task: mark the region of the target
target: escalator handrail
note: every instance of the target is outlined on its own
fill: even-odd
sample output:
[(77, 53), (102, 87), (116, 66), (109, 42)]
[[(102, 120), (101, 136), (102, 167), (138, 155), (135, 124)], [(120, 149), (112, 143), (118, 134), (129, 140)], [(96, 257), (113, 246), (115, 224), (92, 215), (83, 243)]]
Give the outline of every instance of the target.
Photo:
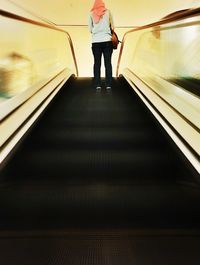
[(179, 12), (175, 12), (172, 14), (167, 16), (160, 20), (159, 21), (135, 28), (126, 32), (123, 37), (121, 46), (118, 59), (116, 71), (116, 75), (118, 78), (119, 74), (119, 69), (124, 46), (126, 36), (131, 33), (149, 28), (150, 28), (173, 22), (196, 16), (200, 15), (200, 6), (199, 8), (191, 9), (187, 9)]
[(76, 75), (78, 76), (78, 67), (76, 58), (73, 43), (70, 34), (66, 31), (56, 27), (52, 25), (37, 21), (27, 18), (20, 16), (4, 10), (0, 9), (0, 15), (5, 17), (21, 21), (32, 24), (42, 27), (48, 28), (54, 30), (65, 33), (67, 36), (70, 46), (75, 67), (76, 71)]

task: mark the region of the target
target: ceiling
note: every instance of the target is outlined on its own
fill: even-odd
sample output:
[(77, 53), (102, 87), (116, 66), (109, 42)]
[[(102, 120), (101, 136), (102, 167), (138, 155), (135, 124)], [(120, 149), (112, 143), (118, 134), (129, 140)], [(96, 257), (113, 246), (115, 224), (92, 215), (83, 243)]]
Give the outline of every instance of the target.
[[(145, 24), (158, 20), (168, 14), (175, 11), (186, 8), (200, 5), (200, 0), (154, 0), (150, 1), (144, 0), (104, 0), (105, 4), (111, 11), (113, 15), (114, 19), (115, 26), (121, 26), (119, 27), (129, 26), (133, 27), (134, 26)], [(37, 15), (53, 22), (60, 25), (86, 25), (87, 23), (89, 10), (91, 9), (94, 0), (39, 0), (41, 1), (33, 0), (7, 0), (8, 2), (12, 2)]]

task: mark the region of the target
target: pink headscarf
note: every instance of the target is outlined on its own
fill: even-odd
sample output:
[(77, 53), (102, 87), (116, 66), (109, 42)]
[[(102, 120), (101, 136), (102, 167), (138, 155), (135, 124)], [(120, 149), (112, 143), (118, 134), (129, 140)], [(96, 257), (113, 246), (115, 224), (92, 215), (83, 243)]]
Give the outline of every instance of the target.
[(91, 10), (95, 24), (99, 23), (100, 19), (102, 18), (106, 11), (107, 10), (103, 1), (101, 0), (95, 0), (93, 7)]

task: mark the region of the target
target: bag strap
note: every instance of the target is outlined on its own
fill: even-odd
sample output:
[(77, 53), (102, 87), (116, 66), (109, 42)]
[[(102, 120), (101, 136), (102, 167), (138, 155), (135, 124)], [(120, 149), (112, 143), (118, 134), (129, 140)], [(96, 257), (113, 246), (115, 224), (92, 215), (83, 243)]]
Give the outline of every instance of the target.
[(119, 40), (117, 35), (115, 31), (114, 30), (113, 28), (112, 30), (112, 20), (110, 10), (109, 11), (109, 19), (110, 25), (111, 35), (110, 33), (111, 37), (113, 33), (115, 34), (117, 38), (119, 43), (121, 43), (123, 42)]
[(110, 24), (109, 22), (111, 31), (111, 34), (114, 29), (113, 28), (113, 24), (111, 15), (110, 10), (108, 10), (109, 12), (109, 20)]

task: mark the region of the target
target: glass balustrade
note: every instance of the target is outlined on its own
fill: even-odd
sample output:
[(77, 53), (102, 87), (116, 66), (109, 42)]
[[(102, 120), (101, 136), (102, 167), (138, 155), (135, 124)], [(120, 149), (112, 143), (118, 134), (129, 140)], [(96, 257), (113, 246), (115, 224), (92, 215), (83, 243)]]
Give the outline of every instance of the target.
[(125, 39), (125, 43), (122, 60), (120, 67), (121, 71), (124, 67), (128, 67), (130, 69), (141, 78), (149, 83), (156, 76), (180, 86), (194, 94), (200, 96), (200, 20), (200, 16), (189, 18), (183, 20), (157, 26), (138, 31), (133, 32), (127, 35)]
[(155, 92), (186, 118), (200, 129), (200, 100), (199, 102), (200, 91), (200, 16), (196, 15), (191, 17), (163, 24), (156, 23), (151, 27), (145, 27), (127, 34), (124, 39), (124, 46), (119, 69), (119, 74), (123, 74), (126, 68), (146, 84)]
[(29, 96), (36, 92), (43, 85), (64, 70), (66, 70), (72, 74), (76, 74), (76, 68), (68, 36), (65, 32), (46, 27), (23, 20), (6, 17), (0, 15), (0, 21), (1, 25), (0, 30), (0, 104), (16, 96), (24, 94), (24, 101), (28, 95)]

